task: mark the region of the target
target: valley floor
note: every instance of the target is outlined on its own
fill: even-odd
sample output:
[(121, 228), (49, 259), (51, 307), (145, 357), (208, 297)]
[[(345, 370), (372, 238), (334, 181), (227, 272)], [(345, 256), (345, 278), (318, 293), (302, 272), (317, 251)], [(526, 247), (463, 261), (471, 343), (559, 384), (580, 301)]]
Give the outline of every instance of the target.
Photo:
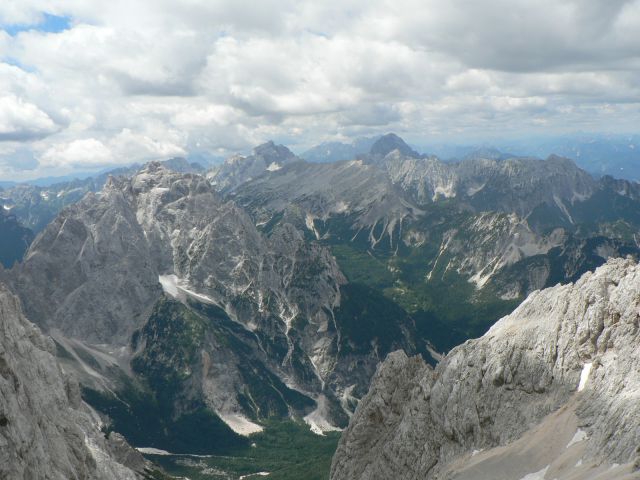
[(167, 473), (175, 478), (187, 478), (191, 480), (239, 480), (265, 478), (272, 480), (325, 480), (329, 478), (331, 459), (335, 451), (340, 436), (340, 432), (328, 432), (323, 437), (310, 432), (308, 425), (292, 421), (268, 423), (263, 432), (250, 436), (251, 446), (220, 455), (169, 455), (164, 452), (156, 454), (145, 453), (146, 457), (164, 469)]

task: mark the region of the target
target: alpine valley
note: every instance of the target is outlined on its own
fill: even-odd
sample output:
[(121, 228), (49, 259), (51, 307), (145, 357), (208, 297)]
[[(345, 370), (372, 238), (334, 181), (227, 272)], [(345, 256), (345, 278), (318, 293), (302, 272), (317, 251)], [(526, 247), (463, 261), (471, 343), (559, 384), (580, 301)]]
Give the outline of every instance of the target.
[[(16, 185), (0, 190), (0, 316), (0, 476), (29, 471), (29, 478), (144, 478), (237, 479), (266, 474), (270, 479), (340, 479), (574, 479), (639, 478), (640, 420), (638, 350), (640, 184), (608, 177), (595, 178), (568, 159), (552, 155), (545, 159), (477, 154), (455, 163), (420, 154), (392, 133), (331, 152), (325, 144), (308, 151), (309, 163), (272, 141), (209, 169), (182, 159), (136, 165), (92, 178), (44, 186)], [(345, 160), (334, 159), (367, 148)]]

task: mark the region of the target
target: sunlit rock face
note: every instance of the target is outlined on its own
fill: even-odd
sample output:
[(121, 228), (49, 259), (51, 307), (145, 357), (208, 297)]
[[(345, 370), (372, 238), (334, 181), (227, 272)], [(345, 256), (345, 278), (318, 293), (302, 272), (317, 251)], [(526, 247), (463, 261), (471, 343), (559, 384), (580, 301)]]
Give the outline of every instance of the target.
[[(413, 322), (400, 309), (390, 328), (379, 326), (379, 333), (367, 325), (370, 316), (352, 310), (371, 308), (351, 290), (329, 249), (308, 240), (300, 230), (288, 223), (280, 223), (267, 233), (259, 231), (252, 218), (233, 202), (223, 198), (203, 175), (173, 172), (160, 163), (150, 163), (132, 177), (111, 178), (102, 190), (65, 209), (42, 233), (28, 251), (24, 262), (12, 274), (12, 284), (21, 297), (31, 318), (71, 349), (80, 341), (82, 351), (93, 355), (95, 362), (84, 365), (79, 373), (90, 383), (109, 384), (113, 366), (128, 372), (130, 359), (135, 373), (146, 377), (161, 368), (166, 374), (162, 381), (180, 379), (178, 403), (204, 405), (231, 424), (273, 417), (308, 416), (329, 429), (345, 425), (357, 397), (363, 395), (380, 359), (396, 348), (417, 352)], [(89, 379), (84, 373), (97, 364), (104, 367)], [(178, 345), (176, 325), (188, 326)], [(377, 304), (386, 305), (390, 301), (380, 298)], [(249, 391), (256, 402), (247, 401)]]
[(101, 425), (98, 417), (81, 399), (77, 383), (68, 378), (56, 362), (54, 343), (23, 316), (19, 300), (0, 284), (0, 478), (13, 479), (24, 478), (66, 480), (71, 478), (109, 480), (115, 479), (132, 480), (138, 478), (133, 470), (119, 463), (126, 457), (128, 465), (140, 471), (144, 470), (144, 460), (115, 434), (108, 440), (100, 430)]
[(633, 260), (612, 260), (592, 273), (587, 273), (576, 283), (534, 292), (510, 315), (499, 321), (481, 338), (469, 341), (451, 351), (434, 370), (418, 358), (410, 358), (400, 352), (390, 355), (378, 370), (369, 392), (360, 404), (342, 438), (333, 462), (331, 479), (520, 479), (527, 478), (588, 479), (639, 478), (640, 412), (638, 397), (640, 390), (640, 268)]

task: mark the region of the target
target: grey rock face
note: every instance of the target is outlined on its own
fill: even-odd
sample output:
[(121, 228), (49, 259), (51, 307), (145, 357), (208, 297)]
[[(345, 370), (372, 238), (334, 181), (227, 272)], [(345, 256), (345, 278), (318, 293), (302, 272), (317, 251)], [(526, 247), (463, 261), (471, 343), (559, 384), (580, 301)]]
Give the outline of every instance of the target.
[(380, 138), (372, 145), (369, 153), (375, 157), (384, 157), (395, 151), (404, 156), (419, 158), (421, 156), (405, 143), (404, 140), (395, 134), (389, 133)]
[[(316, 244), (310, 244), (296, 228), (286, 223), (278, 225), (268, 238), (259, 232), (248, 215), (233, 202), (224, 202), (202, 177), (176, 176), (151, 165), (132, 180), (132, 203), (136, 205), (138, 220), (147, 237), (160, 276), (175, 276), (178, 289), (196, 292), (206, 301), (222, 306), (231, 319), (241, 324), (258, 339), (257, 349), (268, 352), (268, 358), (260, 359), (289, 386), (313, 397), (323, 393), (341, 397), (345, 389), (355, 386), (361, 391), (366, 386), (378, 360), (373, 346), (370, 353), (354, 358), (341, 354), (339, 344), (340, 333), (332, 312), (341, 304), (341, 287), (346, 280), (328, 250)], [(203, 388), (208, 402), (219, 412), (240, 410), (235, 398), (240, 388), (214, 389), (215, 384), (241, 385), (240, 375), (231, 366), (225, 370), (221, 368), (205, 368), (214, 377), (205, 379)], [(350, 366), (357, 363), (367, 366), (354, 375)], [(223, 348), (208, 355), (212, 361), (219, 359)], [(229, 352), (230, 365), (238, 364), (233, 353)]]
[[(324, 221), (336, 217), (346, 217), (354, 234), (360, 231), (369, 236), (374, 246), (378, 237), (398, 236), (394, 232), (402, 222), (419, 214), (419, 209), (406, 200), (400, 190), (393, 186), (386, 174), (375, 166), (366, 164), (361, 159), (327, 164), (317, 164), (297, 163), (265, 177), (246, 183), (236, 191), (234, 197), (240, 205), (247, 208), (255, 217), (258, 223), (267, 222), (276, 214), (284, 213), (289, 216), (298, 216), (302, 222), (317, 238), (321, 234), (313, 227), (316, 220)], [(383, 229), (382, 234), (373, 235), (376, 224)]]
[(313, 147), (301, 154), (302, 158), (310, 162), (319, 163), (329, 163), (337, 161), (350, 160), (357, 158), (358, 155), (365, 154), (370, 151), (371, 147), (380, 137), (360, 137), (348, 143), (334, 142), (325, 142)]
[(228, 159), (221, 165), (212, 169), (207, 176), (218, 191), (228, 192), (233, 190), (243, 183), (269, 172), (274, 172), (291, 163), (301, 161), (289, 149), (281, 145), (276, 145), (270, 141), (255, 148), (252, 155), (246, 157), (240, 156), (235, 156)]
[[(247, 348), (257, 350), (256, 358), (266, 369), (262, 379), (274, 374), (285, 386), (315, 399), (322, 395), (333, 397), (333, 408), (348, 389), (363, 392), (379, 360), (375, 341), (357, 355), (341, 354), (344, 343), (334, 313), (341, 304), (341, 289), (347, 282), (327, 248), (307, 241), (302, 233), (287, 222), (277, 225), (268, 237), (258, 230), (249, 216), (233, 202), (222, 199), (203, 175), (175, 173), (158, 163), (151, 163), (131, 178), (111, 179), (100, 194), (91, 194), (62, 213), (34, 242), (23, 264), (12, 272), (13, 286), (21, 296), (30, 316), (54, 336), (59, 343), (84, 354), (94, 354), (111, 364), (118, 363), (104, 354), (128, 347), (133, 334), (142, 328), (163, 295), (160, 281), (167, 295), (177, 299), (217, 306), (245, 332), (230, 334)], [(210, 358), (198, 354), (189, 371), (205, 371), (203, 382), (193, 386), (197, 396), (205, 395), (204, 401), (220, 414), (243, 411), (237, 398), (249, 374), (234, 350), (214, 347), (221, 342), (211, 334), (211, 344), (202, 346), (195, 337), (186, 339)], [(393, 348), (415, 349), (411, 331), (402, 330)], [(144, 354), (146, 337), (139, 337), (136, 349), (146, 365), (156, 365), (152, 350)], [(202, 365), (228, 361), (228, 368), (206, 368)], [(147, 331), (152, 336), (162, 329), (163, 318), (156, 318), (158, 326)], [(340, 414), (327, 416), (344, 420), (346, 414), (339, 405)], [(365, 365), (354, 374), (353, 365)]]
[(561, 479), (612, 478), (638, 478), (640, 435), (640, 411), (637, 397), (640, 390), (639, 320), (640, 302), (640, 266), (629, 260), (611, 260), (593, 273), (587, 273), (576, 283), (534, 292), (511, 314), (494, 325), (485, 336), (457, 347), (434, 369), (399, 352), (390, 356), (378, 370), (369, 393), (362, 401), (341, 441), (332, 466), (332, 479), (486, 479), (555, 478)]
[[(540, 235), (532, 231), (527, 223), (516, 215), (491, 212), (487, 212), (470, 216), (463, 221), (453, 225), (444, 233), (436, 261), (428, 276), (429, 280), (443, 264), (447, 264), (447, 270), (454, 270), (467, 277), (480, 289), (502, 272), (506, 268), (527, 258), (546, 254), (553, 248), (565, 244), (568, 234), (562, 229), (556, 229), (545, 235)], [(409, 245), (422, 242), (419, 228), (409, 226), (405, 231), (405, 243)], [(514, 296), (518, 296), (523, 292), (518, 288)], [(538, 287), (539, 288), (545, 285), (546, 278)]]
[[(77, 384), (67, 378), (55, 361), (53, 342), (23, 316), (18, 299), (9, 293), (4, 286), (0, 284), (0, 478), (13, 479), (95, 479), (106, 480), (121, 479), (125, 480), (137, 478), (133, 471), (116, 461), (109, 443), (99, 430), (99, 419), (81, 400)], [(136, 455), (126, 444), (121, 442), (120, 449), (134, 459)], [(137, 467), (143, 468), (144, 464), (138, 457)]]
[(22, 263), (16, 270), (14, 284), (22, 299), (28, 316), (48, 331), (55, 329), (67, 336), (95, 343), (126, 344), (131, 334), (142, 322), (161, 292), (144, 233), (136, 219), (136, 213), (122, 191), (109, 184), (100, 196), (91, 193), (80, 202), (69, 207), (35, 239)]
[[(89, 178), (57, 182), (50, 185), (19, 184), (0, 191), (0, 203), (25, 226), (37, 233), (41, 232), (66, 207), (81, 201), (88, 192), (98, 192), (104, 187), (110, 176), (118, 176), (131, 177), (142, 167), (138, 163), (128, 167), (121, 167)], [(160, 162), (168, 169), (183, 173), (204, 173), (205, 168), (197, 163), (190, 163), (182, 158), (174, 158)]]
[(586, 172), (580, 169), (570, 160), (552, 156), (545, 160), (518, 158), (505, 160), (475, 159), (454, 163), (445, 163), (434, 157), (417, 159), (401, 155), (396, 151), (385, 157), (384, 164), (393, 182), (408, 192), (420, 203), (428, 203), (439, 198), (465, 198), (479, 211), (494, 211), (514, 213), (525, 219), (539, 204), (545, 204), (556, 209), (570, 221), (569, 207), (575, 202), (589, 197), (597, 190), (597, 182)]

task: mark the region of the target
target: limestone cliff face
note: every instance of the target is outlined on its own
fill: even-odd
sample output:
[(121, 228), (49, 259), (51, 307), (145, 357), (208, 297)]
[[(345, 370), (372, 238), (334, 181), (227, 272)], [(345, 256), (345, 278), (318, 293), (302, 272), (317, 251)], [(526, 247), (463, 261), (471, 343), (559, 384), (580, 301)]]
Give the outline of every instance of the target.
[(593, 273), (587, 273), (576, 283), (534, 292), (514, 312), (497, 323), (482, 337), (457, 347), (434, 369), (399, 352), (391, 355), (378, 370), (369, 392), (360, 404), (341, 441), (332, 466), (332, 479), (528, 479), (639, 478), (640, 408), (640, 266), (629, 260), (611, 260)]
[(68, 336), (98, 343), (125, 344), (134, 329), (144, 321), (145, 314), (161, 293), (142, 229), (136, 220), (136, 213), (121, 190), (107, 187), (100, 196), (90, 193), (81, 201), (64, 210), (36, 239), (16, 271), (14, 284), (23, 301), (28, 317), (48, 331), (56, 328)]
[(0, 479), (46, 479), (57, 480), (80, 479), (92, 480), (133, 479), (138, 478), (133, 470), (117, 462), (116, 458), (130, 457), (128, 461), (135, 469), (144, 469), (144, 460), (115, 434), (108, 441), (99, 429), (99, 418), (82, 402), (77, 384), (67, 378), (56, 362), (53, 342), (23, 316), (19, 302), (4, 286), (0, 285)]
[(210, 180), (217, 190), (227, 192), (235, 190), (241, 184), (270, 172), (278, 171), (286, 165), (300, 161), (288, 148), (282, 145), (276, 145), (271, 141), (257, 147), (253, 150), (252, 154), (246, 157), (242, 156), (235, 156), (228, 159), (221, 165), (213, 168), (207, 175)]
[[(306, 415), (315, 401), (322, 405), (329, 396), (332, 412), (323, 415), (345, 426), (351, 395), (364, 393), (381, 355), (399, 347), (415, 353), (415, 335), (410, 318), (399, 319), (398, 335), (391, 339), (375, 335), (355, 353), (351, 336), (343, 333), (349, 328), (367, 329), (347, 322), (354, 307), (345, 306), (343, 290), (348, 282), (327, 248), (304, 237), (303, 233), (289, 223), (280, 223), (267, 233), (259, 231), (249, 215), (233, 201), (223, 199), (205, 177), (190, 173), (177, 173), (154, 161), (130, 178), (111, 178), (99, 194), (88, 194), (82, 201), (64, 210), (35, 240), (22, 263), (11, 272), (11, 283), (22, 299), (29, 318), (53, 335), (57, 342), (93, 355), (97, 361), (78, 369), (83, 383), (90, 385), (101, 375), (101, 384), (110, 383), (112, 365), (127, 369), (132, 356), (140, 355), (139, 373), (145, 373), (144, 367), (161, 363), (168, 369), (163, 353), (175, 346), (176, 338), (164, 337), (165, 350), (153, 350), (167, 319), (153, 313), (165, 296), (186, 304), (212, 307), (198, 312), (196, 317), (211, 315), (225, 322), (224, 332), (211, 332), (223, 323), (206, 323), (206, 332), (183, 339), (198, 352), (188, 370), (205, 374), (201, 383), (189, 378), (194, 396), (221, 415), (248, 414), (246, 404), (240, 397), (244, 385), (265, 385), (271, 393), (269, 374), (278, 378), (283, 391), (292, 388), (307, 399), (291, 410)], [(240, 351), (253, 351), (262, 372), (256, 380)], [(253, 412), (276, 411), (288, 415), (287, 407), (252, 409), (255, 420), (270, 416)], [(222, 368), (203, 368), (203, 357)], [(89, 369), (98, 370), (90, 379), (84, 374)], [(191, 315), (181, 312), (177, 317), (191, 319)], [(220, 345), (221, 335), (228, 341)], [(363, 315), (362, 323), (371, 315)]]

